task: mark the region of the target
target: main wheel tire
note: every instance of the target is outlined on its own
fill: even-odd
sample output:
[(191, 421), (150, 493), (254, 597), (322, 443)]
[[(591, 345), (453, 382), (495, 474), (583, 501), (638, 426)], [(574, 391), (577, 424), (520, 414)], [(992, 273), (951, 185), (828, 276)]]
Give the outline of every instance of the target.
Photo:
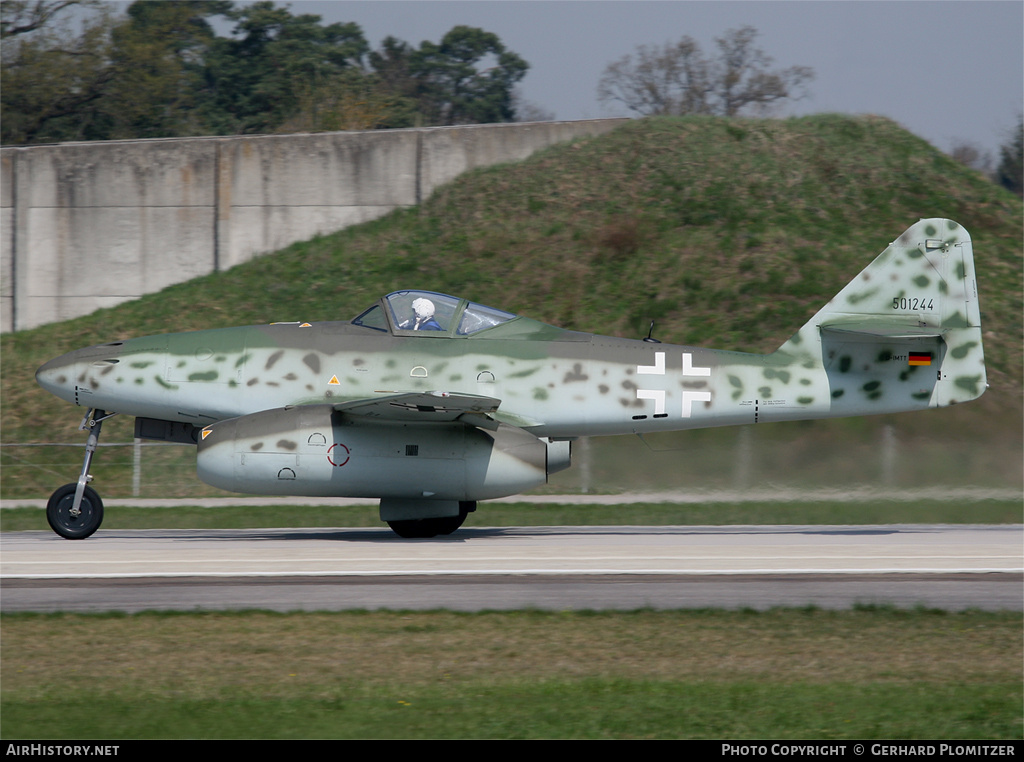
[(461, 501), (459, 505), (460, 511), (458, 515), (454, 516), (407, 520), (389, 521), (388, 524), (395, 533), (404, 538), (430, 538), (439, 535), (450, 535), (462, 526), (469, 513), (476, 510), (476, 503), (471, 501)]
[(387, 522), (391, 529), (398, 535), (403, 538), (409, 539), (434, 537), (438, 533), (430, 523), (431, 519), (421, 519), (419, 520), (399, 520)]
[(52, 530), (63, 538), (75, 540), (89, 538), (100, 526), (103, 519), (103, 504), (97, 492), (90, 487), (85, 486), (78, 516), (72, 516), (71, 511), (78, 484), (71, 483), (58, 488), (49, 499), (47, 507), (47, 520)]
[(434, 522), (437, 529), (437, 534), (450, 535), (461, 527), (466, 519), (469, 513), (476, 510), (476, 501), (461, 501), (459, 505), (460, 511), (457, 516), (445, 517), (426, 520)]

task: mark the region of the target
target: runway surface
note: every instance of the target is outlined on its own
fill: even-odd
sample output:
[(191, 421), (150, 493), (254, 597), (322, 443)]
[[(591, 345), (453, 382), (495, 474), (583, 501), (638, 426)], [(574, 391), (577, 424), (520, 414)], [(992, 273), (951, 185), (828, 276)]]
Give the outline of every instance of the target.
[(263, 608), (278, 610), (333, 610), (360, 608), (483, 610), (531, 607), (547, 609), (601, 609), (804, 606), (846, 608), (859, 604), (1024, 610), (1024, 526), (880, 525), (876, 526), (562, 527), (472, 528), (431, 540), (402, 540), (386, 529), (124, 530), (103, 530), (85, 541), (66, 541), (48, 532), (17, 532), (0, 534), (0, 611), (70, 611)]

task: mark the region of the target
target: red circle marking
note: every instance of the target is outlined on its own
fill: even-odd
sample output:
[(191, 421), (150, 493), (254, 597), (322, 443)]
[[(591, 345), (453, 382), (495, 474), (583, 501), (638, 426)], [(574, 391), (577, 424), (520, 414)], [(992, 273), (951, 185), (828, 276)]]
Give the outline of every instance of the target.
[[(329, 448), (327, 456), (329, 461), (332, 465), (338, 467), (343, 466), (350, 460), (350, 453), (349, 449), (346, 445), (339, 443), (335, 443)], [(335, 448), (341, 448), (344, 452), (344, 459), (339, 462), (336, 462), (336, 458), (341, 458), (341, 451), (334, 455)]]

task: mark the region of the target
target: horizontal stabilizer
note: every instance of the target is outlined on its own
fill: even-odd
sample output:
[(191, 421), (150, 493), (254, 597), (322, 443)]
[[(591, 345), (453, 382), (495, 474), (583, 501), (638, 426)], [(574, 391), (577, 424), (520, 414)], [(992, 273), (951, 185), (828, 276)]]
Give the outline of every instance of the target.
[(934, 326), (912, 326), (881, 321), (857, 321), (826, 324), (819, 326), (822, 333), (853, 334), (882, 338), (897, 339), (941, 338), (948, 331)]

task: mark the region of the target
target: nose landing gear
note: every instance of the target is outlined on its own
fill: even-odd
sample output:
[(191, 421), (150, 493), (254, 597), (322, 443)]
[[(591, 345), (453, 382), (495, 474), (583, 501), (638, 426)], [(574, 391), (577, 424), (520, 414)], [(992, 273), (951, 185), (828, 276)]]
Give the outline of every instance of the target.
[(89, 430), (83, 467), (77, 483), (67, 484), (57, 489), (50, 497), (47, 507), (47, 521), (55, 533), (67, 539), (85, 539), (94, 533), (101, 525), (103, 518), (103, 505), (98, 493), (87, 484), (94, 478), (88, 473), (97, 447), (103, 421), (115, 415), (101, 410), (89, 409), (78, 430)]

